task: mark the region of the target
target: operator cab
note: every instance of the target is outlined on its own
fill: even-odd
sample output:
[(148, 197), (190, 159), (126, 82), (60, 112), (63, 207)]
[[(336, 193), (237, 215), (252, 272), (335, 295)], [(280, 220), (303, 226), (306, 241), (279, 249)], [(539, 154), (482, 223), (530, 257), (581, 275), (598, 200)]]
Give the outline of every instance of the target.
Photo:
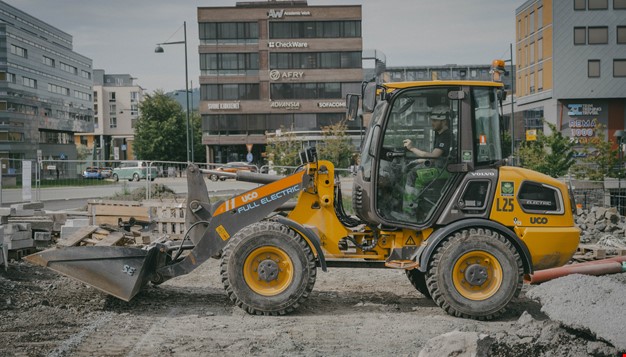
[[(376, 98), (361, 154), (361, 161), (354, 181), (353, 204), (357, 216), (368, 223), (402, 227), (427, 227), (433, 224), (466, 174), (477, 169), (501, 165), (502, 159), (498, 105), (498, 92), (503, 85), (493, 82), (435, 81), (391, 83), (380, 86), (366, 86), (363, 95), (364, 113), (373, 102), (371, 98)], [(349, 113), (354, 102), (353, 98), (348, 98)], [(410, 140), (409, 148), (416, 148), (420, 150), (408, 150), (405, 141)]]

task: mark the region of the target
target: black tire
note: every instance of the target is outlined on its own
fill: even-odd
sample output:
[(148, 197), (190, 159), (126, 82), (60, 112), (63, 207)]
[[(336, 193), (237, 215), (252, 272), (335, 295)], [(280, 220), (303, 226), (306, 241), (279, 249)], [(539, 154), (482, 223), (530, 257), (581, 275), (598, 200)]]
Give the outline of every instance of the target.
[(219, 180), (221, 181), (225, 181), (226, 179), (226, 177), (220, 177)]
[(220, 179), (219, 178), (216, 174), (211, 174), (209, 177), (210, 180), (214, 182), (216, 182)]
[(523, 268), (521, 259), (519, 254), (510, 242), (499, 233), (481, 228), (473, 228), (459, 231), (447, 238), (435, 251), (431, 259), (426, 277), (427, 286), (435, 303), (452, 316), (484, 320), (490, 320), (500, 315), (506, 310), (506, 306), (513, 298), (518, 296), (521, 290), (523, 282)]
[(134, 173), (133, 175), (133, 179), (132, 180), (136, 182), (139, 182), (140, 181), (140, 177), (138, 173)]
[(112, 178), (114, 182), (118, 182), (119, 180), (119, 178), (117, 174), (113, 174), (112, 177)]
[(233, 236), (224, 249), (221, 262), (221, 272), (222, 282), (229, 297), (234, 303), (250, 314), (265, 315), (282, 315), (292, 312), (307, 299), (314, 286), (316, 279), (316, 265), (315, 258), (309, 246), (296, 232), (281, 224), (274, 222), (262, 221), (246, 227)]
[(428, 299), (432, 299), (427, 287), (425, 274), (417, 269), (413, 269), (411, 270), (406, 270), (406, 274), (409, 280), (414, 287), (423, 295)]

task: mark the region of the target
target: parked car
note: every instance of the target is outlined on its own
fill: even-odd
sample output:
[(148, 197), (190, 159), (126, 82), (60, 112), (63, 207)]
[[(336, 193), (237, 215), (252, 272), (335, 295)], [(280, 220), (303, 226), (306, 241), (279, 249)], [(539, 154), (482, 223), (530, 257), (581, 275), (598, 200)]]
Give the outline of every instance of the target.
[[(230, 162), (223, 166), (218, 167), (214, 170), (231, 173), (235, 173), (239, 171), (257, 172), (258, 168), (254, 165), (243, 162)], [(227, 179), (228, 177), (217, 174), (210, 174), (209, 177), (210, 180), (215, 181), (221, 180), (223, 181)]]
[(142, 179), (147, 179), (149, 174), (150, 181), (153, 181), (158, 175), (158, 170), (155, 166), (151, 166), (148, 171), (148, 163), (144, 161), (125, 161), (127, 162), (122, 162), (120, 166), (113, 169), (112, 174), (112, 179), (117, 182), (121, 179), (125, 179), (131, 181), (138, 181)]
[(101, 179), (103, 178), (101, 174), (100, 169), (96, 167), (88, 167), (82, 172), (82, 177), (86, 179)]
[(109, 167), (101, 167), (100, 170), (101, 177), (104, 179), (109, 178), (113, 175), (112, 174), (113, 169)]

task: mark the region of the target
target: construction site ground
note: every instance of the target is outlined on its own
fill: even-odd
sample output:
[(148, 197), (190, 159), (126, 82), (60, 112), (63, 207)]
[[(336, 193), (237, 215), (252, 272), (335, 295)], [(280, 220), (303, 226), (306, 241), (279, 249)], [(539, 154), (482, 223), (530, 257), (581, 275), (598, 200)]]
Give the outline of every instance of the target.
[(337, 268), (325, 273), (319, 270), (315, 288), (306, 303), (293, 314), (277, 317), (251, 316), (233, 305), (223, 290), (219, 272), (219, 260), (211, 259), (188, 275), (171, 280), (158, 287), (148, 286), (130, 302), (124, 302), (49, 270), (14, 260), (8, 270), (0, 272), (0, 356), (231, 356), (254, 355), (289, 356), (471, 356), (622, 356), (626, 349), (626, 273), (596, 277), (575, 275), (557, 279), (538, 286), (525, 286), (519, 298), (514, 300), (505, 314), (494, 321), (478, 321), (451, 317), (412, 287), (402, 270)]

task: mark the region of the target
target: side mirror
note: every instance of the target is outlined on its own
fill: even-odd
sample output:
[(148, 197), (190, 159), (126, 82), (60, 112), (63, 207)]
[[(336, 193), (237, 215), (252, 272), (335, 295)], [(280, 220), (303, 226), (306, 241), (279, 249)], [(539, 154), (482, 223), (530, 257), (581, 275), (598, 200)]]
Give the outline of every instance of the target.
[(346, 104), (347, 110), (346, 115), (346, 119), (350, 121), (355, 121), (358, 116), (358, 107), (360, 96), (355, 94), (347, 94), (346, 97)]
[(376, 104), (376, 98), (377, 84), (374, 82), (368, 82), (363, 89), (363, 112), (372, 113)]
[(506, 100), (507, 96), (507, 92), (504, 90), (498, 90), (498, 96), (500, 100), (500, 101), (504, 102)]

